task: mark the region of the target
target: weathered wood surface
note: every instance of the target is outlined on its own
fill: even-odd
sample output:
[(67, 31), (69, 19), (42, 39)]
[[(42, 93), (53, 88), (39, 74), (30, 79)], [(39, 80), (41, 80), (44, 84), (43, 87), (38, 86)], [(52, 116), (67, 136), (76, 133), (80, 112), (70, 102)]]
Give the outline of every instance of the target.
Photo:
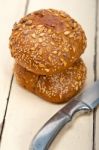
[[(10, 96), (6, 114), (5, 118), (5, 122), (2, 135), (1, 150), (28, 150), (30, 142), (32, 138), (43, 124), (58, 110), (64, 105), (54, 105), (44, 101), (20, 87), (14, 79), (12, 83)], [(58, 0), (42, 0), (42, 3), (38, 0), (34, 1), (30, 0), (27, 13), (31, 12), (38, 9), (45, 8), (55, 8), (64, 10), (76, 19), (83, 27), (86, 33), (88, 40), (88, 45), (83, 57), (84, 60), (88, 69), (87, 77), (86, 86), (89, 86), (94, 81), (95, 73), (95, 69), (94, 65), (95, 59), (95, 48), (96, 20), (95, 22), (96, 16), (96, 1), (90, 0), (82, 0), (84, 1), (78, 0), (62, 0), (64, 1)], [(2, 55), (0, 55), (0, 64), (2, 67), (2, 76), (0, 76), (0, 82), (4, 85), (2, 86), (0, 85), (1, 106), (3, 114), (5, 109), (6, 104), (12, 75), (12, 68), (13, 64), (9, 53), (8, 44), (8, 39), (12, 25), (18, 18), (24, 14), (25, 8), (25, 1), (13, 1), (12, 0), (8, 3), (7, 4), (6, 9), (8, 13), (5, 16), (5, 20), (8, 22), (5, 25), (3, 20), (2, 24), (0, 19), (0, 25), (2, 25), (2, 30), (3, 34), (0, 37), (2, 43), (1, 51)], [(70, 150), (93, 150), (93, 113), (81, 116), (74, 120), (69, 128), (65, 127), (62, 131), (57, 137), (50, 148), (50, 150), (66, 150), (66, 148)], [(97, 132), (95, 138), (97, 142), (96, 144), (97, 150), (99, 149), (98, 138), (99, 140), (99, 132), (98, 128), (99, 124), (99, 111), (97, 110), (96, 124), (97, 128)], [(0, 11), (4, 18), (3, 8)], [(8, 7), (12, 1), (12, 9)], [(98, 58), (96, 63), (99, 64)], [(5, 104), (2, 103), (4, 99)], [(5, 4), (5, 1), (1, 2)], [(99, 59), (99, 54), (97, 56)], [(99, 72), (98, 77), (99, 79)]]
[(14, 0), (1, 0), (0, 3), (0, 28), (1, 26), (0, 35), (0, 69), (1, 67), (0, 76), (0, 124), (2, 123), (6, 108), (7, 100), (9, 96), (8, 96), (9, 94), (10, 86), (12, 78), (12, 72), (13, 64), (12, 59), (10, 55), (10, 52), (8, 47), (9, 37), (11, 32), (12, 26), (15, 22), (17, 20), (21, 17), (23, 16), (25, 6), (26, 2), (26, 0), (21, 1), (23, 2), (18, 2), (17, 0), (13, 1)]

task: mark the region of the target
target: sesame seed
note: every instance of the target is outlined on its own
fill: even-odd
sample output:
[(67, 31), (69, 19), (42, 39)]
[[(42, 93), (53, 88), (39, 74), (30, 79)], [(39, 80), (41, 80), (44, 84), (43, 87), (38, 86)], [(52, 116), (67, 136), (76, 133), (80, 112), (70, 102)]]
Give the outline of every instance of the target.
[(77, 92), (79, 87), (77, 86), (76, 86), (75, 89)]
[(45, 66), (43, 64), (39, 64), (40, 67), (44, 68)]
[(46, 47), (44, 46), (48, 45), (44, 42), (42, 44), (42, 46)]
[(35, 33), (34, 33), (31, 35), (34, 39), (36, 37)]
[(76, 26), (77, 28), (77, 23), (75, 21), (73, 25), (75, 29)]
[(42, 55), (43, 53), (41, 48), (39, 51), (39, 55)]
[(38, 43), (35, 43), (34, 47), (37, 48), (38, 47)]
[(57, 54), (57, 51), (54, 51), (51, 53), (56, 54)]
[(63, 62), (63, 63), (65, 67), (67, 66), (67, 62), (62, 58), (59, 59)]
[(62, 55), (61, 54), (61, 52), (58, 52), (58, 56)]
[(51, 41), (51, 43), (50, 41), (51, 45), (55, 45), (54, 42)]
[(52, 61), (51, 56), (49, 56), (48, 59), (50, 62)]
[(46, 72), (49, 72), (49, 69), (45, 69)]
[(60, 11), (60, 15), (63, 17), (66, 17), (66, 13), (62, 11)]
[(27, 25), (31, 25), (32, 24), (32, 20), (28, 20), (24, 23)]
[(38, 41), (39, 42), (41, 43), (43, 40), (42, 38), (39, 38)]
[(71, 31), (66, 31), (65, 30), (64, 35), (66, 35), (70, 34)]
[(39, 29), (43, 27), (43, 25), (37, 25), (38, 30)]
[(38, 35), (43, 36), (45, 35), (45, 33), (41, 33)]
[(66, 47), (64, 47), (64, 51), (68, 52), (70, 50)]
[(51, 29), (47, 29), (49, 30), (46, 32), (51, 33)]

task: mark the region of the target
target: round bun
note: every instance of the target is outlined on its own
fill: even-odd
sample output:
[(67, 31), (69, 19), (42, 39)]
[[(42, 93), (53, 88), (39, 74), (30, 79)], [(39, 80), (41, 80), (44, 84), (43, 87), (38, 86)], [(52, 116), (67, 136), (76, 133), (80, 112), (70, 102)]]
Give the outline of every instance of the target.
[(52, 75), (60, 72), (66, 69), (72, 65), (80, 56), (83, 53), (86, 46), (86, 37), (84, 32), (81, 26), (73, 19), (67, 14), (65, 12), (52, 9), (44, 9), (42, 10), (36, 11), (22, 18), (19, 22), (14, 25), (10, 39), (10, 43), (9, 43), (11, 51), (12, 56), (13, 56), (18, 64), (30, 71), (36, 74), (43, 75)]
[(61, 103), (65, 102), (69, 100), (75, 95), (77, 94), (79, 90), (83, 87), (85, 81), (86, 75), (86, 68), (82, 60), (83, 59), (79, 59), (73, 64), (74, 65), (63, 72), (59, 73), (55, 75), (46, 76), (44, 75), (42, 76), (41, 74), (40, 76), (36, 75), (31, 72), (28, 71), (19, 65), (17, 63), (15, 66), (15, 75), (18, 81), (22, 86), (31, 91), (37, 95), (48, 101), (55, 103)]

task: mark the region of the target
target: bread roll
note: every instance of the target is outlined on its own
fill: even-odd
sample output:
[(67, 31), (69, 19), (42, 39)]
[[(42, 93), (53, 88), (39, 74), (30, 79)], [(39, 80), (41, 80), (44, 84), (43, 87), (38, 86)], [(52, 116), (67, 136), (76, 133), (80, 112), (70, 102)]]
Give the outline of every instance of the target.
[(84, 51), (86, 46), (86, 37), (84, 32), (81, 26), (72, 18), (69, 15), (62, 11), (51, 9), (44, 9), (33, 12), (22, 18), (19, 22), (14, 25), (10, 39), (10, 43), (9, 43), (11, 51), (12, 56), (13, 56), (18, 64), (27, 69), (27, 70), (39, 75), (52, 75), (60, 72), (65, 70), (71, 66), (80, 56)]
[(37, 75), (33, 73), (28, 71), (19, 65), (17, 64), (15, 64), (15, 68), (14, 71), (16, 78), (20, 85), (24, 87), (30, 91), (41, 97), (46, 100), (50, 102), (57, 103), (63, 103), (69, 100), (75, 95), (76, 95), (83, 86), (85, 81), (86, 75), (86, 68), (82, 60), (83, 59), (78, 59), (73, 65), (73, 66), (67, 69), (63, 72), (59, 73), (55, 75), (45, 76), (47, 75)]

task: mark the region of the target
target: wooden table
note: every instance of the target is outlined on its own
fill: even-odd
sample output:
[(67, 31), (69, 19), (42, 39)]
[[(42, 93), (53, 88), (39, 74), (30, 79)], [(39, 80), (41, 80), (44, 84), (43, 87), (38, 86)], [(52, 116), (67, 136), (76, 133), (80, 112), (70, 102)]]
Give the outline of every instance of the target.
[[(11, 29), (13, 24), (21, 17), (26, 14), (35, 10), (43, 8), (56, 8), (64, 10), (77, 20), (83, 27), (86, 33), (88, 40), (88, 45), (83, 57), (88, 69), (87, 79), (86, 86), (88, 86), (96, 80), (99, 79), (99, 32), (98, 28), (99, 24), (99, 13), (98, 8), (99, 4), (98, 0), (34, 0), (20, 0), (22, 1), (14, 0), (0, 0), (0, 114), (1, 138), (1, 144), (0, 150), (28, 150), (30, 142), (32, 138), (38, 130), (56, 111), (60, 109), (64, 105), (55, 105), (44, 101), (32, 94), (20, 87), (16, 82), (13, 76), (13, 60), (10, 55), (10, 52), (8, 47), (9, 37), (11, 33)], [(99, 150), (99, 109), (93, 111), (95, 112), (89, 114), (83, 115), (79, 117), (74, 120), (69, 128), (65, 127), (62, 131), (57, 137), (51, 146), (50, 150)]]

